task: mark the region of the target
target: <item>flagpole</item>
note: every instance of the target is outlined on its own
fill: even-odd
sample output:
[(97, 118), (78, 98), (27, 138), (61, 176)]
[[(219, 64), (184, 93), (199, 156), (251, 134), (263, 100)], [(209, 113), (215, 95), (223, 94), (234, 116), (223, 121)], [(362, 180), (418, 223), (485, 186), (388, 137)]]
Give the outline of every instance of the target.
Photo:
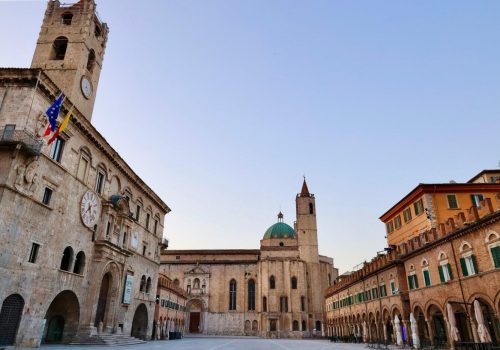
[[(30, 117), (32, 108), (34, 101), (36, 90), (39, 84), (40, 79), (42, 71), (42, 69), (40, 69), (39, 72), (35, 86), (32, 96), (32, 98), (28, 115), (26, 119), (26, 120), (25, 124), (24, 129), (26, 129), (28, 121)], [(36, 130), (35, 131), (36, 133)]]

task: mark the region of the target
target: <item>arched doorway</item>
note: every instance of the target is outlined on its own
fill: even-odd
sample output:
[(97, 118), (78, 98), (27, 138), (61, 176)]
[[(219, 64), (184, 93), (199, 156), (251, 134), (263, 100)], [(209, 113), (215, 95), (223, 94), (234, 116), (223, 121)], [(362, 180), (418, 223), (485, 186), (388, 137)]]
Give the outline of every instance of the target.
[(447, 344), (448, 340), (446, 330), (446, 325), (442, 311), (435, 305), (431, 305), (428, 310), (429, 319), (432, 321), (434, 337), (433, 341), (433, 345), (438, 346)]
[(106, 308), (108, 305), (107, 299), (108, 301), (109, 290), (112, 283), (112, 277), (110, 271), (103, 276), (100, 288), (94, 324), (95, 327), (99, 327), (100, 322), (104, 323), (106, 314)]
[(147, 336), (148, 315), (146, 306), (142, 302), (137, 308), (133, 318), (131, 336), (134, 337), (145, 340)]
[(71, 341), (78, 331), (79, 321), (79, 304), (77, 296), (69, 289), (58, 294), (51, 303), (46, 313), (45, 318), (47, 321), (44, 334), (44, 341), (48, 343), (68, 342)]
[(2, 304), (2, 307), (0, 311), (0, 346), (5, 345), (14, 345), (16, 337), (24, 306), (24, 299), (20, 295), (16, 294), (12, 294), (5, 299)]
[(198, 300), (199, 299), (195, 299), (188, 302), (187, 307), (189, 314), (189, 333), (202, 333), (203, 330), (202, 325), (202, 316), (203, 306), (202, 301)]

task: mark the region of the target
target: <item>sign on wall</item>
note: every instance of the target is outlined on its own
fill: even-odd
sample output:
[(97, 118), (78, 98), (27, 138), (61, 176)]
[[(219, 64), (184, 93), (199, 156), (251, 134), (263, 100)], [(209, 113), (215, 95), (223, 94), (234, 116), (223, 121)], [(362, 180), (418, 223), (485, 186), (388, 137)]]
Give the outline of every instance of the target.
[(126, 279), (124, 285), (123, 299), (122, 302), (124, 304), (130, 304), (131, 300), (133, 283), (133, 276), (134, 275), (127, 273)]

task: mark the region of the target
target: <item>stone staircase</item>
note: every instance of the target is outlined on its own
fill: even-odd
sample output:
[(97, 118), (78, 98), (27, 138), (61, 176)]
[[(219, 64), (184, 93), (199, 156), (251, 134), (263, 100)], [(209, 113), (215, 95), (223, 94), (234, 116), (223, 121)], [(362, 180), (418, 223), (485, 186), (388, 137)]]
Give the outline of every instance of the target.
[(90, 345), (113, 346), (130, 345), (146, 343), (146, 342), (137, 338), (121, 334), (110, 334), (102, 333), (102, 334), (82, 336), (77, 336), (69, 345)]

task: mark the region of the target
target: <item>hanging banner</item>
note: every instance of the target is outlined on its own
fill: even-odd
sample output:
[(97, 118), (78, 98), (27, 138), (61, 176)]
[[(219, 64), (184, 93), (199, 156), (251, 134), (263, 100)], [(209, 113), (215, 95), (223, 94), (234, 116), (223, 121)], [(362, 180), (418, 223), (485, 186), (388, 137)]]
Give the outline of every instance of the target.
[(124, 285), (123, 299), (122, 302), (124, 304), (130, 304), (131, 302), (132, 291), (133, 283), (133, 275), (129, 274), (127, 274), (126, 279)]

